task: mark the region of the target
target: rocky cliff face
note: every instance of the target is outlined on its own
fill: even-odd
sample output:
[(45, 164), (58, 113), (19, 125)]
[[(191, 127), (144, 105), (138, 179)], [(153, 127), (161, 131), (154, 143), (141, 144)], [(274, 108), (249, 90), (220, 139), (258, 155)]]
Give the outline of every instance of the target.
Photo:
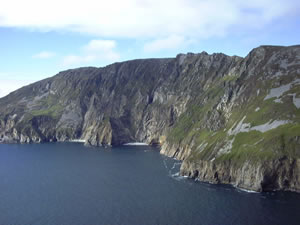
[(24, 143), (37, 142), (64, 141), (80, 138), (90, 145), (117, 145), (129, 142), (138, 141), (161, 145), (161, 153), (182, 160), (181, 174), (200, 180), (217, 183), (229, 183), (243, 188), (260, 191), (269, 190), (285, 190), (300, 191), (300, 109), (300, 46), (281, 47), (269, 46), (262, 46), (253, 50), (244, 58), (219, 54), (210, 55), (204, 52), (197, 54), (180, 54), (176, 58), (135, 60), (121, 63), (116, 63), (103, 68), (81, 68), (62, 72), (52, 77), (19, 89), (0, 100), (0, 142), (20, 142)]

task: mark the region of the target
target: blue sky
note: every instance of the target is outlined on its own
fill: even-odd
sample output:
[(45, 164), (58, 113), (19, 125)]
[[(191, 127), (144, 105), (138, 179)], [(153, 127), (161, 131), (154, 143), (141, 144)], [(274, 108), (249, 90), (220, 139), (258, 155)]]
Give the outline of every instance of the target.
[(6, 1), (0, 0), (0, 97), (26, 84), (54, 75), (62, 70), (86, 66), (94, 66), (99, 67), (118, 61), (123, 61), (138, 58), (174, 57), (179, 53), (208, 51), (208, 53), (221, 52), (230, 55), (236, 55), (245, 56), (251, 49), (260, 45), (291, 45), (300, 44), (300, 2), (295, 0), (253, 0), (249, 2), (238, 0), (112, 0), (108, 1), (94, 0), (77, 1), (63, 0), (42, 1), (34, 0), (20, 1), (14, 0)]

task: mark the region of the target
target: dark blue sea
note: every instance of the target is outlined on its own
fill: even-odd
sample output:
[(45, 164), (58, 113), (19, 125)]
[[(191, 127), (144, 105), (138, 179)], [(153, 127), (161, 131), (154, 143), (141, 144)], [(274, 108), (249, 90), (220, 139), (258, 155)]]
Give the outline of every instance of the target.
[(214, 225), (300, 225), (300, 194), (279, 192), (275, 193), (249, 193), (224, 185), (211, 185), (176, 176), (180, 166), (180, 162), (160, 155), (158, 149), (146, 146), (133, 146), (106, 148), (86, 147), (79, 143), (52, 143), (48, 144), (0, 144), (0, 225), (111, 225), (115, 224), (130, 225), (191, 225), (195, 224)]

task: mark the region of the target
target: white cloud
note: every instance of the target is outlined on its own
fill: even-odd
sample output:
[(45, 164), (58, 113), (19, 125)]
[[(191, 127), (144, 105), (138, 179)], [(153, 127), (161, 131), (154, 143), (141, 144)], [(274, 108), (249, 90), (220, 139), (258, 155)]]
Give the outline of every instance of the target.
[(114, 62), (120, 59), (120, 57), (119, 53), (115, 50), (116, 46), (116, 42), (112, 40), (91, 40), (89, 43), (81, 48), (81, 54), (79, 55), (69, 55), (63, 58), (63, 60), (62, 64), (64, 67), (73, 66), (85, 66), (90, 64), (91, 63), (98, 63), (98, 65), (103, 65), (105, 64)]
[(95, 60), (95, 56), (89, 55), (80, 56), (76, 55), (69, 55), (65, 57), (64, 57), (63, 61), (63, 65), (65, 66), (78, 65), (93, 62), (91, 61)]
[(91, 40), (87, 45), (83, 47), (84, 50), (88, 52), (99, 51), (108, 51), (116, 47), (116, 45), (115, 41), (111, 40)]
[(231, 34), (229, 29), (237, 25), (245, 27), (247, 29), (261, 29), (267, 24), (274, 20), (283, 18), (297, 14), (300, 8), (300, 2), (297, 0), (255, 0), (251, 1), (239, 0), (145, 0), (87, 0), (83, 1), (63, 0), (54, 0), (50, 1), (30, 0), (23, 1), (15, 0), (6, 1), (2, 0), (0, 10), (0, 26), (27, 28), (31, 30), (49, 31), (54, 30), (58, 30), (78, 32), (86, 34), (96, 35), (101, 37), (118, 38), (126, 37), (135, 38), (162, 38), (174, 35), (183, 35), (190, 38), (206, 38)]
[(14, 80), (4, 79), (0, 79), (0, 97), (3, 97), (12, 92), (24, 86), (34, 82), (33, 80)]
[(184, 37), (180, 36), (174, 36), (175, 35), (162, 39), (157, 39), (153, 41), (149, 42), (144, 45), (144, 50), (147, 52), (155, 52), (167, 49), (177, 49), (183, 45), (184, 45), (185, 40)]
[(36, 54), (31, 57), (41, 59), (46, 59), (54, 57), (56, 54), (52, 52), (47, 51), (43, 51), (41, 52)]

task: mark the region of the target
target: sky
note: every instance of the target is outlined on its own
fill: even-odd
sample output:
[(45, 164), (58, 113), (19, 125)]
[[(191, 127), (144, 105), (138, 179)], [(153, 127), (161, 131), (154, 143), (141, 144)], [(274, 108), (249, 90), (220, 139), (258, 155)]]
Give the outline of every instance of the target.
[(230, 55), (246, 56), (250, 50), (261, 45), (293, 45), (300, 44), (300, 0), (254, 0), (250, 1), (240, 0), (105, 0), (87, 0), (83, 1), (65, 0), (25, 0), (0, 0), (0, 97), (4, 96), (14, 90), (28, 84), (54, 75), (63, 70), (86, 66), (92, 66), (101, 67), (112, 63), (139, 58), (150, 58), (173, 57), (180, 53), (192, 52), (197, 53), (204, 51), (211, 53), (220, 52)]

